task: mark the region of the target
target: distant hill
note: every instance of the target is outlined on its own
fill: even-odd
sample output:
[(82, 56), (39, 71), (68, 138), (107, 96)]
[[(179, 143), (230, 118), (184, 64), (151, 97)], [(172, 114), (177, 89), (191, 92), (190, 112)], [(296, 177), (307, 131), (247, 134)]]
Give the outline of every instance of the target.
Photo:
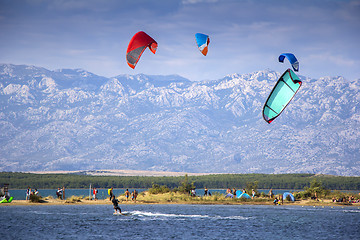
[(281, 73), (267, 70), (246, 74), (233, 74), (218, 80), (197, 82), (192, 82), (178, 75), (165, 76), (123, 75), (111, 78), (102, 77), (80, 69), (65, 69), (53, 71), (38, 67), (22, 65), (0, 64), (0, 171), (32, 171), (118, 169), (203, 173), (311, 173), (360, 176), (360, 80), (348, 81), (341, 77), (324, 77), (316, 80), (301, 76), (303, 84), (298, 93), (283, 114), (270, 125), (262, 119), (261, 113), (264, 102)]

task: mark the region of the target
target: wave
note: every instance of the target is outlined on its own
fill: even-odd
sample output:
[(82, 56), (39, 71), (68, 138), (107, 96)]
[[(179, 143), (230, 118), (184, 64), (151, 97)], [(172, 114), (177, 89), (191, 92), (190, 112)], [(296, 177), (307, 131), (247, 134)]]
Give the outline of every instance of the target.
[(205, 219), (223, 220), (221, 219), (228, 220), (245, 220), (249, 219), (249, 217), (237, 216), (227, 216), (225, 217), (217, 215), (209, 215), (189, 214), (191, 215), (183, 214), (177, 214), (152, 212), (140, 211), (132, 211), (128, 213), (130, 214), (129, 215), (147, 218), (156, 218), (177, 219), (192, 218)]
[(345, 210), (342, 212), (353, 213), (360, 213), (360, 209), (356, 210)]

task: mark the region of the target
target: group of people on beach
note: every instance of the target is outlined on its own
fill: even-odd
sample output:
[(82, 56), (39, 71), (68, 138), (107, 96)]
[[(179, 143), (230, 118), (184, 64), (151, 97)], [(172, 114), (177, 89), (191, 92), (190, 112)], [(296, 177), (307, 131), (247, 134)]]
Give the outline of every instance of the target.
[[(235, 197), (239, 197), (244, 194), (247, 194), (248, 195), (246, 190), (244, 189), (243, 188), (241, 192), (238, 196), (237, 193), (238, 195), (238, 190), (236, 188), (230, 189), (232, 188), (227, 188), (226, 192), (225, 197), (229, 197), (233, 198)], [(256, 192), (253, 188), (252, 190), (251, 197), (253, 200), (256, 196)]]
[[(354, 199), (356, 198), (352, 195), (348, 197), (343, 196), (345, 197), (339, 197), (337, 200), (334, 196), (332, 199), (332, 202), (349, 203), (360, 203), (360, 199)], [(360, 198), (360, 194), (359, 192), (359, 196)]]
[[(130, 194), (130, 192), (127, 188), (125, 192), (124, 193), (124, 194), (126, 198), (126, 200), (127, 202), (129, 198), (131, 195), (131, 200), (135, 202), (136, 202), (138, 194), (138, 192), (135, 188)], [(112, 201), (113, 196), (115, 196), (113, 192), (113, 187), (112, 187), (108, 189), (109, 200)]]
[(38, 195), (39, 193), (37, 189), (35, 188), (33, 191), (29, 186), (26, 191), (26, 200), (30, 200), (31, 195)]
[(282, 205), (284, 200), (283, 197), (283, 195), (279, 194), (279, 197), (274, 196), (276, 197), (275, 198), (273, 202), (274, 205)]

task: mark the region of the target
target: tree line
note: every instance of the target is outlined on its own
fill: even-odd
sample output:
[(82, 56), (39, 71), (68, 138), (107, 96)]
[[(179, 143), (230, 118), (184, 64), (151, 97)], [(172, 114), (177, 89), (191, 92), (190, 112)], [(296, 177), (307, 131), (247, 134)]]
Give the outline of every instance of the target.
[(158, 177), (144, 176), (99, 176), (72, 174), (39, 174), (15, 172), (0, 172), (0, 187), (4, 184), (8, 183), (10, 189), (24, 189), (28, 187), (43, 189), (54, 189), (63, 186), (67, 188), (88, 188), (90, 183), (97, 188), (151, 188), (153, 184), (164, 185), (172, 189), (181, 185), (185, 178), (197, 188), (202, 188), (206, 187), (211, 189), (240, 188), (244, 188), (250, 183), (256, 182), (258, 189), (303, 189), (306, 187), (310, 187), (310, 183), (315, 179), (320, 182), (325, 188), (333, 190), (360, 190), (360, 177), (353, 177), (326, 175), (304, 174), (217, 174), (197, 176)]

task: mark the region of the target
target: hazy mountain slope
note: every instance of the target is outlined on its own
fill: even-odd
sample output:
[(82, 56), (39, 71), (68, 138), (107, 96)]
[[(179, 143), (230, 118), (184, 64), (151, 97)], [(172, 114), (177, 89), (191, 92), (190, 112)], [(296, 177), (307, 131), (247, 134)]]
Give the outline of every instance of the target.
[(176, 75), (169, 76), (123, 75), (112, 78), (101, 77), (80, 69), (51, 71), (39, 67), (2, 64), (0, 68), (0, 171), (52, 170), (126, 169), (198, 172), (221, 172), (238, 173), (261, 172), (269, 173), (308, 172), (348, 175), (360, 175), (360, 103), (360, 80), (348, 81), (340, 77), (325, 77), (317, 80), (301, 77), (303, 85), (289, 106), (280, 117), (269, 125), (263, 120), (261, 113), (264, 102), (281, 73), (268, 70), (242, 75), (234, 74), (215, 81), (193, 82)]

